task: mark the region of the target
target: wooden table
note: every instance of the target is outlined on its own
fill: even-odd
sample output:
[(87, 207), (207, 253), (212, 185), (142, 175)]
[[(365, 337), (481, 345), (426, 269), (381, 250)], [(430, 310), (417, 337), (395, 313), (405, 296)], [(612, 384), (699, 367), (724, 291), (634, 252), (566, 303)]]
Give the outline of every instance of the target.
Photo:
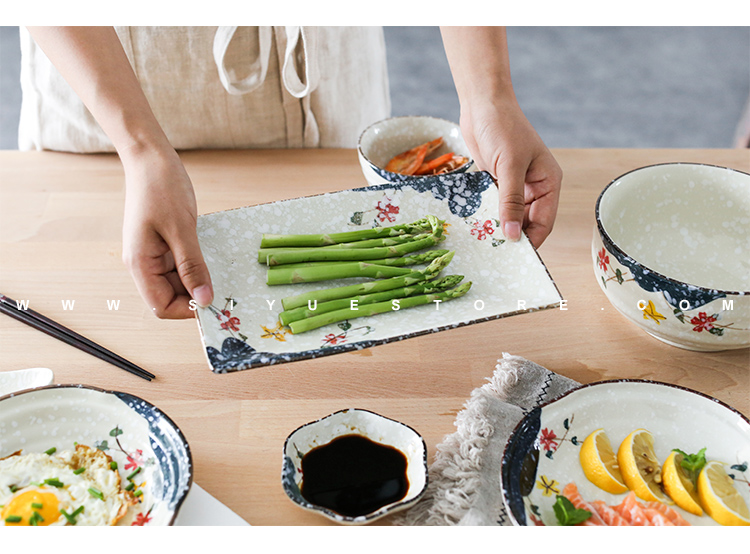
[[(594, 278), (590, 251), (596, 196), (609, 181), (632, 168), (667, 161), (694, 161), (750, 170), (747, 150), (556, 150), (555, 154), (565, 173), (562, 196), (555, 230), (539, 251), (568, 304), (568, 311), (552, 310), (492, 321), (346, 354), (223, 375), (214, 375), (207, 366), (195, 321), (165, 321), (156, 319), (141, 299), (121, 260), (121, 231), (123, 204), (123, 172), (116, 156), (0, 151), (0, 291), (16, 299), (30, 299), (32, 307), (159, 375), (150, 384), (6, 317), (0, 317), (0, 371), (42, 366), (54, 369), (56, 383), (81, 383), (133, 393), (157, 405), (175, 420), (189, 440), (194, 458), (196, 482), (252, 524), (326, 524), (328, 520), (299, 509), (288, 500), (280, 485), (282, 446), (287, 435), (298, 426), (345, 407), (366, 408), (412, 425), (424, 436), (431, 455), (444, 436), (454, 430), (453, 422), (472, 390), (486, 383), (503, 351), (523, 356), (579, 382), (626, 377), (669, 381), (712, 395), (750, 415), (750, 350), (699, 354), (664, 345), (625, 320), (608, 302)], [(182, 157), (195, 185), (200, 213), (365, 185), (353, 150), (277, 151), (187, 152)], [(120, 300), (119, 311), (108, 311), (107, 300)], [(61, 300), (75, 300), (75, 309), (63, 311)]]

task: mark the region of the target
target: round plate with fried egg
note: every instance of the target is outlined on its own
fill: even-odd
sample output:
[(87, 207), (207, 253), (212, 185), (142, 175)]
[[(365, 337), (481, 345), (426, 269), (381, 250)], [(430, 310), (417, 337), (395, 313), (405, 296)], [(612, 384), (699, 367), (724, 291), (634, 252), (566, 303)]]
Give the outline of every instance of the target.
[(182, 433), (170, 418), (150, 403), (129, 394), (79, 385), (55, 385), (0, 397), (0, 525), (172, 525), (192, 482), (192, 461), (189, 447)]

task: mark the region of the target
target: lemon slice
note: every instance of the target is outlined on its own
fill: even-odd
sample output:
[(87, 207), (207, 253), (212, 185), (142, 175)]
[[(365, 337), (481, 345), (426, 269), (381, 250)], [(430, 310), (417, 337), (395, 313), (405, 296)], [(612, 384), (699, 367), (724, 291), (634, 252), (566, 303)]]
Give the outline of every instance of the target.
[(662, 478), (662, 468), (653, 450), (654, 440), (653, 436), (647, 429), (637, 429), (627, 436), (618, 449), (617, 460), (626, 486), (640, 498), (646, 501), (670, 502), (668, 497), (664, 494), (661, 488)]
[(674, 501), (676, 505), (692, 514), (699, 516), (703, 516), (703, 510), (701, 506), (697, 491), (695, 486), (685, 470), (681, 465), (684, 456), (678, 452), (673, 451), (665, 462), (662, 468), (662, 475), (664, 490), (669, 497)]
[(722, 525), (733, 525), (750, 526), (750, 511), (744, 500), (734, 486), (734, 482), (727, 474), (721, 462), (711, 461), (705, 465), (698, 478), (698, 494), (703, 507), (708, 515)]
[(603, 429), (597, 429), (588, 436), (583, 443), (580, 452), (580, 462), (585, 475), (596, 486), (612, 494), (620, 494), (628, 491), (625, 484), (609, 439)]

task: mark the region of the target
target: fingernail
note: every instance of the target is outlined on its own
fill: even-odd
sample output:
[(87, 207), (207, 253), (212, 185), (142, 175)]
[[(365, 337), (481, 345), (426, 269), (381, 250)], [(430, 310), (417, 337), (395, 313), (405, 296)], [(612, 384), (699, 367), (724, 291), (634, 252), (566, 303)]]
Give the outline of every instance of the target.
[(202, 285), (197, 287), (192, 291), (192, 295), (193, 299), (197, 302), (200, 307), (206, 307), (210, 305), (213, 299), (213, 294), (210, 286), (206, 285)]
[(521, 226), (519, 222), (515, 221), (509, 221), (504, 223), (503, 230), (506, 237), (507, 238), (513, 241), (519, 240), (521, 236)]

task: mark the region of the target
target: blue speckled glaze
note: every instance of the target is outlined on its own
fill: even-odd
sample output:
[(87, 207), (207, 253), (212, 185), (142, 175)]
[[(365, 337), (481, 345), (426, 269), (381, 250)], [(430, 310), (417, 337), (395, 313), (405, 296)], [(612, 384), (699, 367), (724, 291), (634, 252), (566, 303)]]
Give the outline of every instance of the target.
[[(481, 205), (481, 194), (490, 187), (494, 185), (494, 181), (491, 175), (486, 172), (479, 171), (470, 173), (457, 172), (446, 175), (427, 176), (418, 178), (400, 175), (403, 179), (398, 182), (387, 183), (353, 190), (371, 190), (398, 189), (407, 187), (412, 188), (418, 192), (430, 192), (436, 200), (447, 201), (450, 211), (458, 217), (468, 217), (474, 214)], [(390, 175), (398, 175), (382, 170), (378, 171)], [(390, 178), (385, 174), (383, 178)]]
[(112, 393), (147, 421), (150, 433), (149, 438), (150, 444), (157, 458), (161, 471), (163, 491), (162, 498), (167, 504), (170, 510), (176, 511), (184, 500), (191, 485), (193, 477), (192, 458), (189, 446), (181, 431), (169, 417), (151, 404), (139, 398), (128, 393), (113, 391)]

